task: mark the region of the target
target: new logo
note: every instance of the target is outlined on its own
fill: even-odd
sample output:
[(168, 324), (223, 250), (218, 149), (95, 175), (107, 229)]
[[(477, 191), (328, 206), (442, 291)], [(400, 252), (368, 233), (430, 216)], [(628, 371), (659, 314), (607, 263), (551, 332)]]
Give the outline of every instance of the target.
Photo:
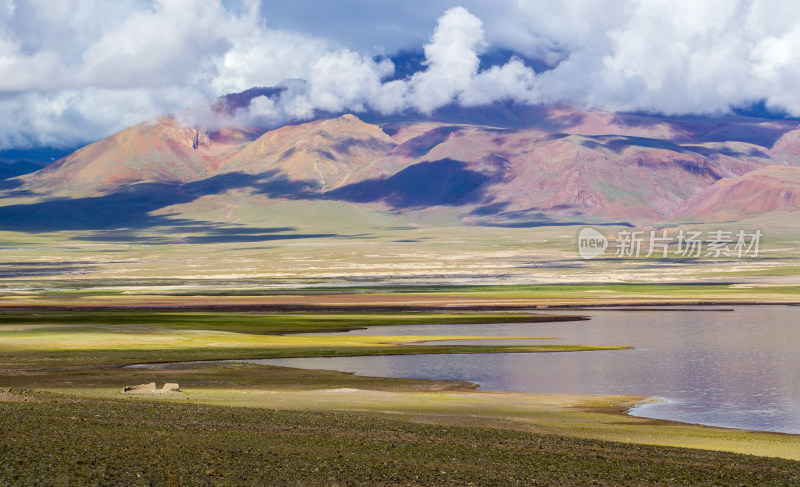
[(595, 229), (589, 228), (583, 228), (580, 232), (578, 238), (578, 248), (580, 256), (584, 259), (591, 259), (604, 254), (608, 246), (608, 241), (606, 237)]

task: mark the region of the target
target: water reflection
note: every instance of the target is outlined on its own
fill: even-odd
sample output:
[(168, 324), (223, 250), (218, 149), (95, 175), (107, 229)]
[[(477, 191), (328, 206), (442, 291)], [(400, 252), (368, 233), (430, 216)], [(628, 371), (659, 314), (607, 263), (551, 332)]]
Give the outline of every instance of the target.
[[(297, 367), (341, 370), (371, 376), (463, 380), (475, 382), (489, 390), (531, 392), (651, 395), (666, 398), (668, 402), (637, 408), (633, 414), (656, 418), (739, 428), (800, 433), (800, 308), (784, 306), (740, 306), (729, 312), (659, 310), (647, 311), (594, 310), (581, 312), (592, 317), (590, 321), (521, 324), (400, 326), (390, 328), (393, 335), (551, 336), (559, 339), (548, 343), (568, 343), (602, 345), (632, 345), (636, 350), (539, 354), (429, 355), (268, 360), (267, 363)], [(387, 328), (375, 327), (347, 333), (354, 335), (387, 335)]]

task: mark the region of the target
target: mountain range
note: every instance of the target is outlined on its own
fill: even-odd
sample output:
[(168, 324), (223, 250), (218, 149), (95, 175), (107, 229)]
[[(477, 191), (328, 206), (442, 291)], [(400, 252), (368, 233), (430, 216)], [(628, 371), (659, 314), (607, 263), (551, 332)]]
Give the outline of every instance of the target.
[[(135, 205), (139, 216), (173, 205), (233, 192), (243, 199), (255, 193), (266, 199), (330, 200), (401, 213), (428, 212), (445, 207), (466, 224), (522, 225), (534, 222), (641, 222), (734, 220), (765, 213), (796, 210), (800, 202), (800, 122), (739, 116), (711, 117), (670, 117), (642, 114), (614, 113), (563, 106), (522, 106), (508, 103), (474, 108), (451, 106), (429, 115), (325, 114), (318, 119), (269, 129), (233, 128), (211, 131), (184, 125), (170, 117), (139, 124), (79, 149), (39, 170), (1, 182), (6, 205), (0, 208), (0, 225), (13, 229), (30, 217), (56, 227), (65, 221), (94, 218), (95, 212), (48, 218), (47, 212), (63, 208), (52, 201), (107, 202), (106, 219), (96, 225), (111, 225), (132, 211), (125, 205)], [(270, 91), (258, 89), (220, 99), (217, 105), (223, 110), (237, 108)]]

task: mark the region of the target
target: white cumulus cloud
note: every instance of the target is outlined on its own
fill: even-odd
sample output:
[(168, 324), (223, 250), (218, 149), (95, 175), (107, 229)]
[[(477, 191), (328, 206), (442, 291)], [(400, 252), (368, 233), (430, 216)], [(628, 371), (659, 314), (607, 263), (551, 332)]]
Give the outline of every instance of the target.
[[(559, 102), (611, 110), (641, 110), (672, 114), (717, 114), (761, 99), (772, 107), (800, 117), (800, 9), (794, 0), (500, 0), (431, 0), (422, 4), (345, 0), (311, 10), (312, 0), (282, 2), (275, 0), (8, 0), (0, 4), (0, 131), (0, 149), (30, 145), (68, 146), (97, 139), (124, 127), (168, 112), (205, 127), (239, 123), (266, 126), (312, 117), (317, 109), (335, 112), (373, 110), (386, 114), (408, 111), (428, 113), (450, 103), (474, 106), (507, 99), (521, 103)], [(222, 119), (209, 108), (210, 100), (256, 86), (285, 86), (281, 96), (255, 98), (250, 106)], [(423, 69), (403, 79), (387, 80), (396, 68), (390, 61), (374, 56), (393, 52), (400, 48), (424, 50)], [(504, 48), (519, 53), (503, 65), (481, 67), (480, 55)], [(551, 68), (537, 73), (525, 62), (526, 57)]]

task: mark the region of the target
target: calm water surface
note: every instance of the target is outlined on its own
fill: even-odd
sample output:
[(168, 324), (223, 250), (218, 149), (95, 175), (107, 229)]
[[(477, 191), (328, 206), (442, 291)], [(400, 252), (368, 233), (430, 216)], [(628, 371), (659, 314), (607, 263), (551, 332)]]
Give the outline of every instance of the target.
[(635, 408), (632, 415), (720, 426), (800, 434), (800, 307), (782, 306), (740, 306), (728, 311), (691, 310), (598, 310), (553, 312), (557, 314), (581, 314), (592, 317), (589, 321), (549, 323), (473, 325), (430, 325), (379, 327), (347, 332), (352, 335), (415, 335), (550, 336), (558, 339), (538, 342), (601, 345), (631, 345), (636, 350), (538, 354), (485, 354), (279, 359), (257, 362), (294, 367), (337, 370), (372, 376), (473, 381), (487, 390), (550, 393), (650, 395), (664, 398), (665, 402)]

